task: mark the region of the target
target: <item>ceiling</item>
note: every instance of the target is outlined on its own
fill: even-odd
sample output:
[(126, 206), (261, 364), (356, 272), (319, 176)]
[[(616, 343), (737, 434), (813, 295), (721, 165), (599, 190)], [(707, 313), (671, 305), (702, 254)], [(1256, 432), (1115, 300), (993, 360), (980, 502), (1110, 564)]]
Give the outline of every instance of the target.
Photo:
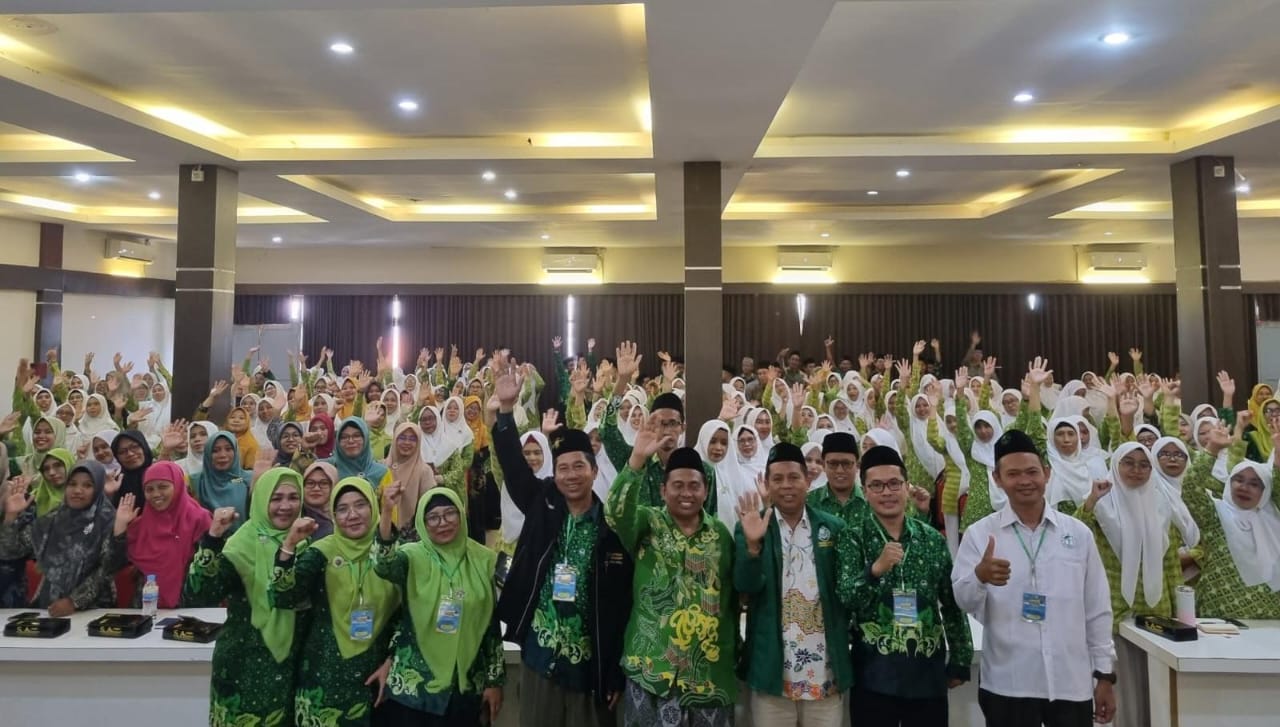
[[(1280, 0), (1078, 0), (1067, 4), (1045, 0), (711, 0), (622, 4), (544, 0), (116, 0), (107, 13), (93, 0), (6, 0), (0, 14), (0, 215), (85, 224), (94, 229), (171, 239), (176, 235), (178, 165), (219, 164), (240, 170), (240, 246), (285, 247), (352, 244), (424, 247), (679, 247), (683, 241), (683, 161), (723, 162), (724, 240), (731, 245), (864, 245), (1169, 243), (1169, 164), (1198, 154), (1233, 156), (1250, 189), (1238, 196), (1242, 240), (1270, 240), (1280, 234), (1280, 59)], [(1132, 34), (1127, 44), (1109, 45), (1101, 37), (1119, 29)]]

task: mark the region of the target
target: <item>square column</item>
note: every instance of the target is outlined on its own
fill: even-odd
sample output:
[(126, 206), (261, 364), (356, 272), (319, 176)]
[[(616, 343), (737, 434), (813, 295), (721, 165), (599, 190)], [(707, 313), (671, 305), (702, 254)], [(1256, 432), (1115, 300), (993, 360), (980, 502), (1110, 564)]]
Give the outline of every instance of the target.
[[(685, 378), (686, 383), (685, 416), (689, 432), (696, 436), (697, 428), (704, 422), (717, 416), (721, 406), (721, 369), (723, 357), (722, 231), (721, 218), (721, 164), (717, 162), (685, 162), (684, 167), (684, 236), (685, 282), (684, 292)], [(686, 441), (692, 444), (692, 439), (686, 434)]]

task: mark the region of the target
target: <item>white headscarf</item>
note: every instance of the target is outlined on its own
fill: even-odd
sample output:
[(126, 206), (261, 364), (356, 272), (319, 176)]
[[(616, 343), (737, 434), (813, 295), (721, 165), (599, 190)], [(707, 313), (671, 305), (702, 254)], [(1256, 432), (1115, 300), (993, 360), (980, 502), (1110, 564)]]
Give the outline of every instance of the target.
[[(1230, 474), (1228, 470), (1228, 448), (1224, 448), (1217, 454), (1212, 470), (1212, 477), (1225, 484), (1229, 481)], [(1203, 416), (1195, 421), (1193, 429), (1193, 440), (1198, 450), (1206, 449), (1201, 441), (1200, 427), (1206, 423), (1211, 427), (1215, 427), (1220, 423), (1219, 419), (1213, 416)]]
[(1247, 469), (1252, 469), (1265, 485), (1257, 506), (1250, 510), (1243, 510), (1235, 504), (1229, 485), (1222, 498), (1213, 501), (1224, 532), (1230, 553), (1245, 586), (1254, 586), (1265, 583), (1274, 591), (1280, 591), (1280, 515), (1272, 503), (1273, 467), (1246, 460), (1236, 465), (1230, 473), (1231, 478)]
[(1050, 464), (1050, 474), (1047, 490), (1047, 499), (1049, 506), (1054, 507), (1060, 502), (1069, 501), (1078, 506), (1088, 497), (1092, 489), (1094, 479), (1105, 479), (1108, 473), (1098, 460), (1087, 457), (1081, 450), (1078, 444), (1075, 452), (1069, 456), (1062, 453), (1058, 448), (1054, 434), (1060, 426), (1068, 426), (1079, 438), (1079, 431), (1073, 421), (1067, 418), (1056, 418), (1051, 420), (1047, 428), (1048, 449), (1048, 457)]
[[(914, 396), (909, 403), (908, 415), (912, 450), (930, 478), (936, 479), (946, 466), (942, 455), (934, 449), (928, 438), (929, 417), (920, 417), (914, 412), (917, 402), (922, 401), (929, 402), (929, 397), (925, 394), (921, 393)], [(945, 430), (944, 424), (938, 420), (939, 430)], [(934, 413), (930, 415), (936, 419), (938, 415)]]
[[(384, 407), (385, 417), (384, 427), (387, 432), (393, 432), (400, 422), (405, 421), (405, 414), (400, 403), (400, 391), (393, 386), (387, 388), (379, 398)], [(387, 405), (388, 395), (393, 399), (394, 411)]]
[[(107, 401), (103, 395), (95, 393), (86, 398), (85, 411), (78, 424), (78, 428), (83, 435), (90, 437), (104, 431), (119, 432), (119, 425), (111, 418)], [(87, 411), (89, 399), (97, 401), (100, 406), (100, 415), (92, 418)]]
[(759, 440), (759, 450), (766, 462), (769, 453), (778, 440), (772, 433), (767, 437), (762, 436), (759, 427), (758, 422), (761, 415), (769, 417), (772, 425), (773, 421), (772, 416), (767, 410), (762, 407), (757, 407), (750, 413), (748, 418), (743, 421), (756, 433)]
[(1009, 388), (1001, 390), (995, 399), (995, 407), (999, 414), (1002, 426), (1007, 428), (1014, 423), (1017, 418), (1017, 414), (1011, 415), (1006, 412), (1004, 408), (1004, 396), (1009, 395), (1016, 398), (1020, 406), (1023, 399), (1021, 392), (1015, 388)]
[[(695, 449), (706, 463), (712, 467), (716, 479), (717, 517), (731, 530), (738, 521), (737, 501), (739, 496), (746, 493), (744, 486), (753, 485), (744, 481), (744, 471), (738, 464), (736, 453), (736, 444), (729, 427), (725, 422), (718, 420), (708, 420), (700, 428)], [(719, 430), (726, 434), (727, 445), (725, 456), (718, 462), (713, 462), (709, 453), (709, 446), (712, 439)]]
[(1181, 497), (1182, 483), (1185, 473), (1176, 477), (1164, 474), (1159, 465), (1159, 454), (1164, 447), (1172, 444), (1184, 455), (1188, 457), (1188, 466), (1190, 462), (1189, 450), (1181, 440), (1173, 437), (1161, 437), (1150, 450), (1155, 467), (1160, 492), (1168, 502), (1174, 524), (1182, 535), (1184, 545), (1189, 548), (1194, 547), (1199, 543), (1201, 534), (1199, 528)]
[[(445, 449), (447, 450), (446, 459), (465, 447), (474, 444), (474, 435), (466, 421), (464, 400), (458, 396), (453, 396), (446, 400), (445, 405), (441, 408), (438, 428), (443, 436)], [(455, 421), (449, 422), (447, 414), (450, 405), (456, 405), (458, 415)]]
[(156, 383), (164, 392), (164, 401), (156, 401), (153, 395), (149, 405), (152, 411), (137, 424), (137, 428), (144, 436), (153, 450), (157, 450), (165, 432), (171, 421), (172, 401), (171, 392), (162, 377), (158, 377)]
[(969, 456), (986, 467), (987, 473), (987, 488), (993, 512), (1002, 510), (1007, 502), (1007, 496), (1003, 489), (995, 482), (994, 473), (996, 463), (994, 446), (996, 442), (1003, 434), (1003, 429), (996, 415), (989, 411), (980, 411), (974, 418), (974, 425), (981, 421), (991, 427), (993, 431), (991, 439), (985, 443), (975, 433)]
[[(501, 528), (503, 540), (512, 544), (518, 540), (525, 521), (525, 516), (509, 495), (507, 487), (503, 486), (500, 493), (500, 507), (502, 519)], [(553, 477), (554, 470), (552, 450), (546, 437), (541, 431), (533, 430), (521, 435), (520, 442), (522, 448), (531, 440), (536, 442), (542, 450), (543, 460), (541, 467), (533, 473), (537, 478), (542, 479)]]
[[(744, 476), (748, 477), (753, 486), (756, 476), (765, 470), (767, 464), (768, 452), (760, 443), (760, 438), (755, 428), (741, 423), (733, 429), (730, 446), (735, 460), (743, 471)], [(739, 437), (744, 430), (757, 442), (756, 454), (748, 460), (740, 451), (738, 445)]]
[[(856, 427), (853, 420), (852, 411), (847, 402), (843, 399), (837, 399), (832, 402), (829, 414), (832, 420), (834, 432), (856, 433)], [(843, 417), (837, 412), (843, 410)]]
[(204, 429), (207, 435), (206, 444), (219, 430), (218, 426), (210, 421), (203, 420), (190, 423), (187, 430), (187, 453), (180, 465), (190, 479), (203, 472), (203, 451), (195, 452), (190, 442), (190, 432), (197, 427)]
[[(447, 439), (444, 434), (444, 423), (440, 409), (432, 406), (426, 406), (419, 412), (418, 421), (419, 428), (422, 433), (422, 441), (420, 449), (420, 454), (424, 463), (432, 465), (437, 471), (456, 450), (450, 449)], [(433, 432), (428, 434), (421, 424), (423, 415), (429, 412), (435, 417), (435, 427)]]
[[(592, 486), (593, 491), (602, 501), (606, 501), (618, 474), (616, 468), (608, 456), (606, 449), (602, 445), (599, 451), (594, 453), (594, 457), (597, 467), (597, 474)], [(589, 417), (584, 431), (588, 434), (599, 429), (600, 419), (593, 420)], [(602, 399), (596, 404), (607, 403), (606, 400)]]
[[(1139, 579), (1142, 583), (1144, 601), (1148, 606), (1158, 603), (1165, 594), (1163, 559), (1169, 547), (1169, 527), (1173, 520), (1167, 499), (1160, 494), (1158, 470), (1149, 450), (1135, 441), (1120, 445), (1113, 456), (1111, 471), (1112, 488), (1109, 494), (1099, 500), (1095, 507), (1095, 514), (1104, 535), (1121, 562), (1121, 594), (1127, 604), (1133, 606)], [(1119, 471), (1121, 460), (1130, 454), (1148, 459), (1152, 469), (1147, 480), (1136, 488), (1125, 485)]]
[[(958, 494), (963, 495), (967, 493), (971, 485), (971, 478), (966, 455), (956, 435), (952, 433), (946, 424), (945, 418), (939, 423), (940, 429), (947, 451), (947, 456), (959, 471), (961, 478)], [(956, 416), (954, 400), (947, 403), (945, 412), (947, 416)]]
[[(901, 448), (896, 438), (893, 433), (885, 429), (877, 427), (868, 430), (861, 443), (862, 449), (864, 453), (873, 446), (885, 446), (891, 448), (901, 456)], [(871, 440), (871, 445), (867, 444), (867, 439)]]
[[(801, 447), (801, 451), (805, 458), (815, 449), (821, 453), (822, 449), (822, 442), (817, 442), (807, 441)], [(817, 489), (827, 484), (827, 477), (824, 469), (814, 481), (809, 484), (809, 491)], [(808, 463), (805, 466), (807, 472)]]

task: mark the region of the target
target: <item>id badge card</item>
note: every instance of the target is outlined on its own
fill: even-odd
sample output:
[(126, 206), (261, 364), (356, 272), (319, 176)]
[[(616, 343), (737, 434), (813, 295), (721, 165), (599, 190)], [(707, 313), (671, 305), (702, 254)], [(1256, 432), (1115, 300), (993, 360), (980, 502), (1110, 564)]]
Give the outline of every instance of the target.
[(576, 581), (577, 573), (574, 567), (564, 563), (556, 564), (553, 579), (553, 601), (571, 603), (576, 601), (576, 594), (577, 586)]
[(1028, 592), (1024, 592), (1022, 600), (1022, 616), (1023, 620), (1031, 623), (1042, 623), (1046, 620), (1047, 606), (1047, 597), (1043, 594)]
[(374, 613), (372, 609), (360, 608), (352, 611), (350, 616), (349, 633), (351, 639), (355, 641), (363, 641), (373, 639)]
[(918, 624), (918, 602), (916, 592), (912, 590), (905, 590), (895, 589), (892, 594), (893, 600), (893, 616), (895, 625), (902, 626), (914, 626)]
[(436, 625), (437, 632), (448, 634), (456, 633), (459, 629), (461, 617), (461, 604), (451, 598), (440, 600), (437, 614)]

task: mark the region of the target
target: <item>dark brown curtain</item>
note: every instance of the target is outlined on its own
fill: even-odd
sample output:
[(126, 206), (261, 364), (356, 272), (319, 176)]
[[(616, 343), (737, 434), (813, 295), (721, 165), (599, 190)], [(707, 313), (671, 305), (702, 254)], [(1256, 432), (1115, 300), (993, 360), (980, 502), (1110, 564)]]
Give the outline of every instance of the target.
[(580, 295), (575, 298), (577, 310), (577, 346), (580, 351), (585, 351), (587, 339), (594, 337), (597, 342), (597, 355), (613, 359), (618, 343), (625, 340), (636, 342), (643, 356), (642, 367), (644, 374), (657, 374), (659, 365), (657, 351), (668, 351), (673, 357), (682, 358), (684, 339), (684, 302), (682, 293), (665, 294)]
[(327, 346), (334, 350), (335, 368), (339, 369), (350, 360), (359, 360), (372, 370), (378, 360), (375, 345), (377, 338), (385, 336), (388, 347), (392, 328), (391, 305), (393, 297), (389, 295), (361, 296), (347, 295), (306, 296), (304, 300), (303, 331), (304, 348), (311, 361), (317, 361), (320, 347)]
[(1105, 370), (1108, 350), (1122, 354), (1127, 368), (1127, 350), (1132, 346), (1142, 349), (1148, 371), (1174, 372), (1177, 356), (1175, 295), (1169, 294), (1130, 295), (1098, 293), (1040, 295), (1035, 311), (1029, 308), (1026, 295), (913, 294), (806, 294), (807, 309), (804, 330), (801, 334), (795, 294), (726, 294), (724, 302), (725, 358), (737, 362), (744, 354), (771, 361), (785, 345), (799, 350), (803, 356), (822, 359), (824, 337), (835, 335), (837, 357), (871, 351), (907, 356), (915, 339), (940, 339), (944, 369), (957, 367), (969, 343), (970, 330), (981, 331), (983, 351), (1000, 359), (1002, 367), (1020, 372), (1034, 355), (1047, 356), (1062, 382), (1087, 370)]
[(236, 295), (234, 301), (234, 310), (233, 317), (235, 325), (246, 325), (277, 324), (289, 322), (289, 303), (291, 296), (283, 295)]
[(498, 347), (509, 347), (518, 359), (532, 362), (548, 380), (553, 380), (552, 338), (563, 333), (565, 322), (565, 299), (562, 294), (501, 296), (491, 295), (441, 295), (401, 296), (402, 367), (409, 369), (421, 348), (426, 347), (434, 353), (435, 348), (458, 344), (460, 357), (465, 362), (472, 361), (476, 348), (484, 348), (487, 354)]
[(1272, 293), (1265, 294), (1256, 294), (1249, 296), (1252, 300), (1253, 306), (1257, 321), (1280, 321), (1280, 294)]

